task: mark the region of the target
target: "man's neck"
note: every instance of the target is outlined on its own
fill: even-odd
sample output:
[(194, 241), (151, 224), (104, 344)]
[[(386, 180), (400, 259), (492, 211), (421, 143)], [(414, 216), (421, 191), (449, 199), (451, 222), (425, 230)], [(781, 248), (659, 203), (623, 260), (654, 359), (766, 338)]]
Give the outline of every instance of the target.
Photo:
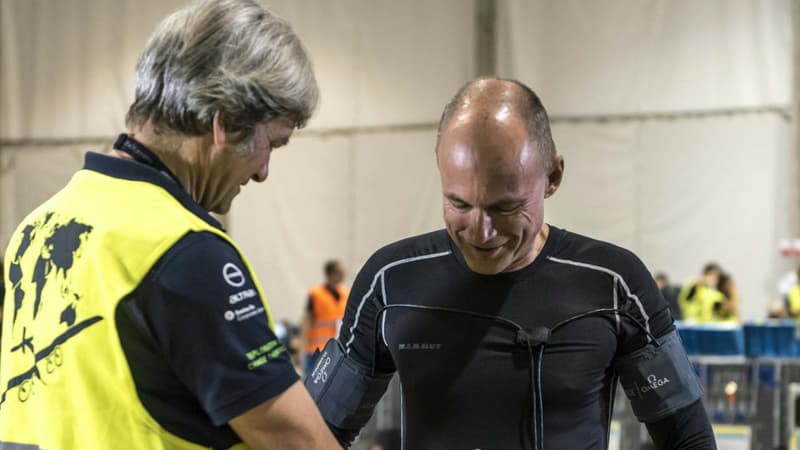
[(545, 245), (549, 235), (549, 226), (547, 223), (543, 223), (540, 229), (535, 238), (533, 248), (533, 257), (531, 260), (531, 262), (536, 259), (543, 249)]
[[(141, 144), (155, 154), (195, 201), (199, 200), (201, 193), (199, 187), (203, 185), (202, 168), (205, 162), (201, 159), (205, 152), (201, 151), (202, 137), (181, 137), (173, 135), (157, 135), (150, 124), (128, 131), (128, 136)], [(113, 156), (124, 159), (133, 160), (134, 158), (122, 151), (114, 150)]]
[(545, 245), (549, 235), (549, 225), (543, 222), (542, 226), (535, 236), (531, 251), (524, 260), (520, 260), (511, 265), (502, 272), (513, 272), (521, 269), (533, 263), (542, 251)]

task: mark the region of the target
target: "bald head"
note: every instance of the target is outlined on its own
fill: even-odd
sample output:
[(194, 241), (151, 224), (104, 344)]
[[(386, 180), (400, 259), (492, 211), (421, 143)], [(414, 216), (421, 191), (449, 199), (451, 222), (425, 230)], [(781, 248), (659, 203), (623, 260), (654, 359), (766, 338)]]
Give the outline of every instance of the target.
[(531, 263), (545, 242), (548, 228), (544, 223), (544, 200), (552, 195), (560, 184), (564, 170), (563, 156), (555, 155), (546, 113), (535, 93), (517, 81), (481, 78), (465, 85), (447, 106), (442, 117), (436, 150), (444, 203), (444, 219), (449, 235), (460, 251), (468, 267), (474, 272), (488, 275), (517, 270)]
[(546, 110), (537, 95), (527, 86), (516, 80), (487, 77), (482, 77), (469, 82), (461, 88), (445, 107), (441, 117), (438, 130), (436, 151), (438, 152), (442, 136), (450, 126), (468, 126), (476, 129), (489, 128), (516, 120), (522, 121), (527, 131), (527, 138), (532, 148), (538, 151), (546, 173), (552, 169), (553, 160), (556, 153), (550, 130), (549, 121)]

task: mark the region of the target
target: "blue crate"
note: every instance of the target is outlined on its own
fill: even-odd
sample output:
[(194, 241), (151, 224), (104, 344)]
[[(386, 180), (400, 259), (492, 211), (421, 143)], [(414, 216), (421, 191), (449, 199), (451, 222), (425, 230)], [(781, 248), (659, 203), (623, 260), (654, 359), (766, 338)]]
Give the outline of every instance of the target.
[(720, 328), (712, 328), (705, 331), (711, 339), (712, 346), (708, 349), (710, 354), (715, 354), (729, 356), (743, 356), (745, 353), (745, 343), (743, 329), (738, 326), (727, 328), (729, 327)]
[(745, 335), (742, 327), (734, 324), (688, 324), (676, 322), (676, 326), (686, 349), (687, 353), (691, 355), (710, 355), (741, 356), (745, 355), (746, 345)]
[(743, 326), (745, 338), (746, 355), (753, 357), (764, 356), (767, 352), (766, 347), (765, 328), (761, 325), (751, 323), (747, 323)]
[(676, 328), (682, 341), (687, 354), (694, 355), (701, 354), (699, 346), (696, 335), (697, 335), (696, 330), (691, 326), (686, 326), (679, 322), (675, 322)]
[(796, 357), (800, 356), (800, 340), (798, 340), (797, 327), (796, 323), (792, 321), (767, 321), (762, 323), (749, 323), (744, 325), (746, 347), (747, 355), (754, 357)]

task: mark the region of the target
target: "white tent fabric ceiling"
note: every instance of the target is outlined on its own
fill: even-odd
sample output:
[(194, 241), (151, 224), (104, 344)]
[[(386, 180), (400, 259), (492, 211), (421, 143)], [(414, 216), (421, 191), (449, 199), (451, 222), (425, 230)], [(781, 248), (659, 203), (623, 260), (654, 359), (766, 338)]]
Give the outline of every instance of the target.
[[(792, 137), (797, 125), (786, 116), (792, 101), (792, 33), (789, 0), (607, 1), (497, 0), (497, 73), (526, 81), (541, 95), (553, 119), (556, 142), (567, 163), (565, 185), (546, 205), (548, 222), (631, 248), (654, 270), (665, 270), (679, 281), (694, 275), (705, 261), (716, 260), (732, 272), (740, 288), (745, 318), (763, 318), (766, 302), (775, 295), (775, 280), (790, 267), (776, 252), (779, 239), (798, 233), (797, 156)], [(322, 94), (321, 108), (306, 130), (299, 131), (289, 147), (275, 153), (269, 182), (243, 190), (227, 220), (229, 229), (253, 263), (265, 287), (276, 318), (299, 318), (307, 288), (321, 278), (321, 262), (330, 257), (342, 257), (353, 273), (377, 247), (398, 238), (441, 227), (441, 204), (434, 158), (435, 125), (445, 101), (475, 73), (475, 4), (459, 0), (436, 1), (282, 0), (267, 3), (295, 26), (314, 58)], [(60, 187), (79, 166), (84, 150), (104, 150), (123, 127), (124, 112), (132, 97), (133, 68), (139, 51), (158, 20), (184, 2), (147, 0), (0, 0), (0, 245), (23, 215)]]

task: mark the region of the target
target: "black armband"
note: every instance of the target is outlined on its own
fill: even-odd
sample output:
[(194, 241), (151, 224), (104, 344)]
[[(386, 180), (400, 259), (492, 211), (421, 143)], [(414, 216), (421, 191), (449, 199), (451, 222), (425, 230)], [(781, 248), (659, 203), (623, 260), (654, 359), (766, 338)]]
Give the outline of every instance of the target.
[(340, 429), (358, 431), (368, 422), (377, 403), (385, 392), (393, 374), (380, 374), (370, 375), (369, 370), (363, 368), (348, 357), (341, 345), (336, 339), (331, 339), (316, 357), (313, 370), (305, 381), (305, 386), (316, 403), (323, 417), (328, 424)]
[(622, 386), (636, 416), (642, 422), (655, 422), (693, 403), (702, 397), (703, 389), (697, 376), (689, 361), (677, 332), (673, 331), (658, 339), (659, 346), (649, 344), (641, 349), (620, 358), (615, 365)]

